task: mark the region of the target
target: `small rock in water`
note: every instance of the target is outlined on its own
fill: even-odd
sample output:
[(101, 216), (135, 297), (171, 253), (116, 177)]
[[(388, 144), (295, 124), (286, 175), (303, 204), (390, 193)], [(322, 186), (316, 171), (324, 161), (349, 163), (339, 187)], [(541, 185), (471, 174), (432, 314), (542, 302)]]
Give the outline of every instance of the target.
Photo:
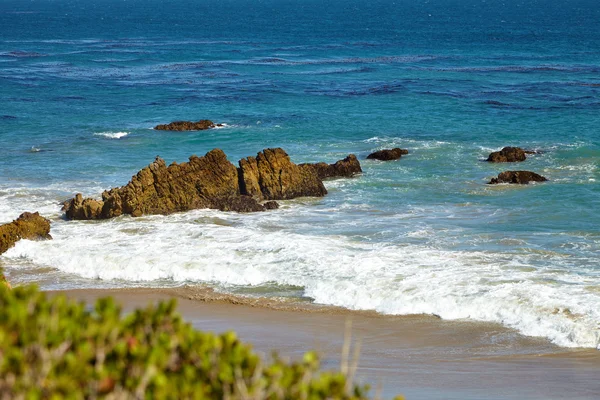
[(166, 124), (157, 125), (154, 129), (156, 130), (179, 131), (194, 131), (205, 130), (213, 128), (222, 126), (222, 124), (216, 124), (209, 120), (201, 120), (196, 122), (188, 121), (177, 121)]
[(279, 208), (279, 204), (275, 201), (268, 201), (262, 204), (265, 209), (268, 210), (278, 209)]
[(530, 182), (543, 182), (548, 180), (548, 179), (536, 173), (528, 171), (506, 171), (499, 174), (497, 178), (492, 178), (488, 184), (498, 184), (502, 183), (517, 184), (527, 184)]
[(501, 162), (520, 162), (526, 160), (526, 154), (533, 154), (528, 152), (518, 147), (505, 147), (501, 150), (496, 152), (492, 152), (488, 157), (487, 161), (490, 162), (500, 163)]
[(385, 149), (374, 152), (368, 155), (366, 159), (374, 159), (382, 161), (387, 161), (399, 159), (403, 155), (408, 154), (408, 150), (403, 149), (399, 148), (395, 148), (391, 149)]
[(316, 163), (310, 163), (300, 164), (299, 166), (303, 168), (309, 168), (314, 170), (320, 179), (333, 178), (350, 177), (362, 173), (362, 170), (359, 162), (357, 158), (354, 154), (350, 154), (345, 158), (333, 164), (328, 164), (324, 162)]

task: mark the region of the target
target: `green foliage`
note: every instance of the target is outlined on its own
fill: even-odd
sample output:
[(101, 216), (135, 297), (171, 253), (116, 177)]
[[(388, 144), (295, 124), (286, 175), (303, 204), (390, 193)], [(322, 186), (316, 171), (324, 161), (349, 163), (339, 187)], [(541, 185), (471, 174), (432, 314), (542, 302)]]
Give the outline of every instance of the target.
[(288, 363), (276, 357), (271, 363), (266, 364), (231, 332), (219, 335), (196, 330), (175, 312), (176, 301), (163, 302), (122, 316), (120, 306), (111, 298), (99, 299), (92, 310), (63, 296), (48, 298), (35, 287), (18, 287), (11, 290), (0, 284), (0, 398), (66, 398), (73, 399), (103, 397), (111, 398), (222, 399), (365, 399), (368, 388), (354, 385), (340, 372), (320, 372), (318, 356), (311, 352), (305, 354), (302, 362)]

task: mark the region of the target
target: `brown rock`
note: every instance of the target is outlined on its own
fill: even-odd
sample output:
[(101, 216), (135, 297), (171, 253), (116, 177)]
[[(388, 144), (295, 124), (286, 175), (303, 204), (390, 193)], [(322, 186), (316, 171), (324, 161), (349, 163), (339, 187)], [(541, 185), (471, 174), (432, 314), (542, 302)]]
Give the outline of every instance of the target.
[(13, 246), (16, 242), (21, 239), (37, 240), (48, 239), (52, 238), (49, 233), (50, 231), (50, 221), (40, 216), (38, 212), (34, 213), (25, 212), (12, 222), (0, 226), (0, 255)]
[(251, 198), (241, 197), (237, 168), (227, 160), (225, 153), (218, 149), (214, 149), (202, 157), (192, 156), (187, 163), (178, 164), (174, 163), (167, 167), (164, 161), (157, 157), (155, 161), (138, 172), (127, 185), (104, 192), (101, 201), (90, 199), (83, 199), (78, 193), (64, 208), (68, 219), (105, 219), (119, 216), (123, 214), (129, 214), (135, 217), (150, 214), (164, 214), (201, 208), (208, 208), (242, 212), (253, 211), (264, 211), (263, 207)]
[(354, 154), (351, 154), (342, 160), (340, 160), (333, 164), (328, 164), (323, 162), (311, 164), (300, 164), (299, 166), (303, 168), (311, 168), (317, 174), (320, 179), (344, 177), (351, 177), (362, 172), (360, 164), (357, 158)]
[(374, 152), (368, 155), (366, 159), (375, 159), (383, 161), (387, 161), (399, 159), (403, 155), (408, 154), (408, 150), (397, 148), (391, 149), (385, 149)]
[[(361, 172), (360, 165), (355, 156), (351, 155), (331, 165), (325, 163), (297, 165), (292, 162), (286, 152), (279, 148), (263, 150), (254, 157), (250, 157), (240, 160), (238, 169), (228, 161), (225, 154), (220, 149), (214, 149), (202, 157), (192, 156), (187, 163), (178, 164), (174, 163), (167, 167), (164, 161), (157, 157), (155, 161), (138, 172), (127, 185), (102, 193), (102, 200), (86, 199), (80, 194), (64, 203), (63, 209), (68, 219), (106, 219), (126, 214), (136, 217), (149, 214), (164, 214), (201, 208), (218, 209), (224, 211), (252, 212), (278, 208), (278, 204), (274, 201), (306, 196), (323, 197), (327, 192), (320, 177), (350, 176)], [(268, 200), (263, 205), (258, 202)]]
[(301, 167), (291, 162), (287, 153), (280, 148), (266, 149), (258, 153), (256, 157), (248, 157), (239, 161), (240, 187), (241, 193), (251, 196), (259, 200), (283, 200), (306, 196), (323, 197), (327, 192), (321, 180), (313, 169)]
[(520, 162), (526, 160), (526, 151), (520, 148), (516, 147), (504, 147), (503, 149), (497, 152), (492, 152), (489, 156), (487, 160), (489, 162), (493, 162), (497, 163), (502, 162)]
[(266, 210), (278, 209), (279, 208), (279, 204), (275, 201), (268, 201), (264, 203), (263, 202), (263, 207), (264, 206)]
[(104, 202), (89, 198), (83, 199), (82, 194), (77, 194), (73, 199), (64, 203), (62, 210), (65, 211), (68, 219), (86, 220), (102, 218), (101, 217), (102, 210)]
[(255, 199), (250, 196), (244, 195), (237, 196), (233, 196), (229, 198), (225, 199), (220, 202), (218, 207), (220, 211), (252, 212), (265, 211), (266, 207), (258, 203)]
[(215, 124), (209, 120), (201, 120), (196, 122), (188, 121), (177, 121), (166, 124), (157, 125), (154, 129), (157, 130), (180, 131), (192, 131), (205, 130), (213, 128), (217, 126), (223, 126), (220, 124)]
[(536, 173), (528, 171), (506, 171), (499, 174), (497, 178), (492, 178), (489, 184), (509, 183), (510, 184), (527, 184), (530, 182), (543, 182), (548, 180), (544, 177)]

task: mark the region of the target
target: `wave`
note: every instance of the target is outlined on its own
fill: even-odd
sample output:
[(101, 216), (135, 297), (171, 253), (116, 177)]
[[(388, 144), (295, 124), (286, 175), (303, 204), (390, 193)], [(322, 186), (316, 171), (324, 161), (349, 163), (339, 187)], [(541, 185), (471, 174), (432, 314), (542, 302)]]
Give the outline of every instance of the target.
[(11, 51), (9, 52), (4, 52), (0, 53), (0, 56), (6, 57), (19, 58), (28, 58), (43, 57), (48, 55), (44, 54), (35, 52), (19, 51)]
[(545, 72), (558, 72), (581, 73), (596, 73), (600, 72), (600, 66), (592, 65), (560, 65), (551, 64), (547, 65), (535, 65), (531, 66), (521, 65), (489, 66), (459, 67), (414, 67), (411, 69), (428, 71), (451, 72), (507, 72), (522, 73)]
[(109, 139), (120, 139), (129, 135), (131, 133), (129, 132), (98, 132), (93, 134), (96, 136), (101, 136), (105, 137)]
[[(598, 286), (598, 276), (576, 273), (576, 265), (568, 265), (569, 259), (557, 254), (508, 254), (480, 251), (453, 251), (412, 244), (371, 243), (340, 235), (301, 234), (285, 230), (286, 221), (302, 209), (301, 204), (270, 213), (258, 215), (241, 215), (202, 210), (168, 216), (133, 218), (126, 217), (104, 222), (54, 222), (52, 228), (54, 240), (43, 242), (22, 241), (4, 255), (8, 265), (13, 265), (25, 259), (40, 267), (53, 268), (93, 280), (153, 283), (159, 281), (208, 283), (224, 288), (270, 284), (286, 285), (303, 288), (303, 295), (313, 298), (315, 302), (358, 310), (372, 310), (391, 315), (433, 314), (445, 319), (467, 319), (500, 323), (527, 335), (544, 337), (561, 346), (598, 348), (600, 344), (600, 294), (586, 288)], [(418, 228), (413, 235), (423, 235), (422, 229)], [(547, 268), (537, 266), (541, 259)]]

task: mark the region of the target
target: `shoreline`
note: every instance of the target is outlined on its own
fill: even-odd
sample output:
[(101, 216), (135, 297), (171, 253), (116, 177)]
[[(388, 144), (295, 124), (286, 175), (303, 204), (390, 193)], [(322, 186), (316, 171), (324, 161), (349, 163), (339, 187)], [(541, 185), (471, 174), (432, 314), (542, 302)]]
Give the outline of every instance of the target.
[(100, 297), (113, 296), (122, 304), (125, 312), (165, 299), (177, 298), (179, 314), (197, 329), (218, 332), (234, 330), (243, 341), (253, 345), (256, 351), (267, 356), (275, 351), (285, 357), (296, 358), (308, 350), (317, 350), (321, 355), (324, 369), (339, 368), (347, 321), (351, 320), (353, 344), (360, 347), (360, 358), (357, 371), (358, 382), (370, 384), (372, 396), (378, 393), (377, 387), (381, 384), (383, 398), (390, 398), (397, 394), (403, 394), (409, 399), (516, 399), (520, 398), (537, 399), (562, 398), (585, 399), (600, 391), (597, 375), (600, 370), (600, 352), (593, 349), (575, 349), (559, 347), (541, 338), (524, 337), (513, 330), (496, 324), (471, 321), (450, 321), (427, 315), (389, 316), (370, 311), (357, 311), (285, 300), (246, 297), (219, 293), (209, 288), (186, 286), (177, 288), (155, 289), (145, 288), (48, 291), (49, 295), (64, 294), (68, 297), (91, 303)]

